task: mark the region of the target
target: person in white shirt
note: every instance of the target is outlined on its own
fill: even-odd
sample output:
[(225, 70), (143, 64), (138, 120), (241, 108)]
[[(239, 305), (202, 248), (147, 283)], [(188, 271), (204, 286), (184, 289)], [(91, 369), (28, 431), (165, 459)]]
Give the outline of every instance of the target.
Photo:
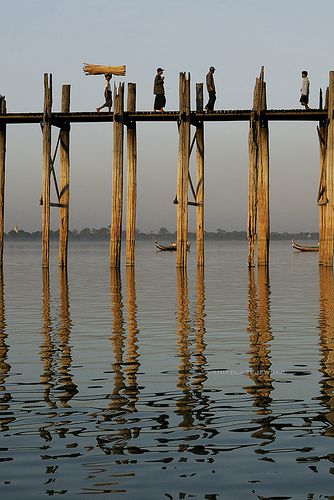
[(105, 103), (99, 107), (95, 108), (98, 113), (102, 109), (106, 107), (107, 107), (109, 112), (111, 111), (112, 103), (112, 96), (111, 85), (110, 81), (112, 78), (112, 74), (105, 74), (104, 89), (104, 91)]
[(301, 93), (300, 101), (301, 105), (305, 107), (305, 109), (310, 109), (308, 105), (309, 99), (309, 93), (310, 83), (308, 77), (308, 72), (306, 71), (302, 71), (302, 87), (300, 91)]

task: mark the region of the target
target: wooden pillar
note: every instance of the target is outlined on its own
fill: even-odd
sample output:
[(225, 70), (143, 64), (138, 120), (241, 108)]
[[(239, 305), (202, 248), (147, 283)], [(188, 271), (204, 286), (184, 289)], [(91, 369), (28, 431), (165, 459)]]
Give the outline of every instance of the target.
[(50, 222), (50, 182), (51, 160), (51, 121), (52, 99), (52, 75), (44, 74), (44, 108), (42, 128), (43, 138), (43, 153), (42, 176), (42, 196), (41, 200), (42, 206), (42, 267), (44, 268), (49, 266), (49, 244)]
[[(135, 254), (136, 208), (137, 184), (137, 155), (136, 122), (133, 120), (129, 120), (127, 124), (127, 200), (126, 223), (126, 265), (133, 266), (135, 262)], [(127, 112), (136, 112), (136, 83), (128, 83)]]
[(117, 89), (114, 84), (114, 102), (113, 125), (113, 154), (112, 177), (112, 209), (110, 235), (110, 268), (120, 268), (121, 252), (122, 220), (123, 192), (123, 149), (124, 127), (123, 121), (124, 101), (124, 85), (122, 82)]
[[(66, 267), (68, 258), (68, 242), (69, 220), (69, 207), (70, 195), (69, 191), (70, 173), (70, 157), (69, 153), (70, 143), (70, 123), (63, 123), (60, 132), (60, 168), (59, 195), (60, 210), (59, 233), (59, 245), (58, 262), (60, 267)], [(70, 85), (62, 85), (62, 100), (61, 111), (67, 114), (70, 110)]]
[(333, 266), (334, 234), (334, 216), (333, 212), (334, 208), (334, 171), (334, 123), (333, 119), (334, 101), (334, 71), (330, 71), (329, 76), (328, 103), (327, 130), (327, 140), (325, 158), (325, 188), (327, 201), (323, 208), (323, 232), (322, 237), (319, 243), (319, 263), (325, 266)]
[[(319, 265), (322, 265), (323, 250), (324, 233), (325, 223), (325, 205), (327, 204), (326, 187), (326, 159), (327, 137), (328, 128), (327, 127), (327, 117), (325, 120), (321, 120), (317, 128), (320, 150), (320, 159), (319, 186), (318, 192), (317, 201), (319, 208), (319, 246), (322, 250), (322, 251), (319, 251)], [(320, 90), (319, 105), (319, 109), (323, 108), (322, 104), (323, 102), (322, 93)], [(328, 87), (326, 93), (325, 107), (326, 111), (328, 108)]]
[[(269, 207), (269, 138), (268, 121), (260, 117), (259, 130), (258, 181), (258, 266), (267, 266), (269, 263), (269, 250), (270, 230)], [(266, 98), (266, 84), (263, 80), (264, 76), (264, 69), (262, 68), (260, 80), (261, 82), (261, 111), (265, 111), (267, 109)]]
[[(197, 265), (202, 266), (204, 265), (204, 125), (202, 120), (198, 120), (196, 124), (196, 204), (197, 202), (196, 211), (196, 235), (197, 257)], [(196, 111), (199, 112), (203, 111), (203, 83), (196, 83)]]
[(261, 111), (266, 110), (266, 88), (264, 80), (264, 68), (262, 67), (260, 77), (256, 79), (253, 100), (253, 109), (251, 113), (248, 146), (249, 144), (248, 192), (248, 225), (247, 229), (248, 243), (248, 267), (254, 266), (256, 243), (257, 229), (258, 231), (258, 265), (268, 265), (269, 259), (269, 239), (270, 235), (269, 222), (269, 158), (268, 125), (261, 115)]
[[(3, 249), (4, 227), (4, 201), (5, 179), (5, 170), (6, 148), (6, 123), (0, 125), (0, 266), (4, 265), (3, 264)], [(0, 114), (6, 114), (6, 104), (5, 97), (0, 96)]]
[(187, 263), (187, 250), (188, 228), (188, 179), (189, 167), (190, 145), (190, 76), (188, 73), (188, 79), (183, 71), (179, 78), (179, 138), (178, 161), (177, 188), (177, 240), (176, 263), (177, 267), (186, 267)]

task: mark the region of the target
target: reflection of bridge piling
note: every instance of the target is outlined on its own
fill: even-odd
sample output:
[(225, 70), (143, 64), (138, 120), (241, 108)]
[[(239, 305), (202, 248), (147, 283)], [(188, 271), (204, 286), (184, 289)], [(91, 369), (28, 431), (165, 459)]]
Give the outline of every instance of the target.
[[(8, 124), (27, 123), (37, 123), (42, 126), (43, 144), (42, 179), (42, 267), (49, 266), (50, 207), (58, 207), (60, 211), (59, 254), (58, 260), (60, 268), (67, 266), (69, 207), (70, 124), (84, 122), (113, 122), (112, 201), (110, 244), (110, 268), (119, 268), (121, 263), (121, 243), (123, 216), (123, 172), (124, 126), (127, 127), (126, 252), (126, 265), (134, 266), (135, 261), (135, 239), (137, 184), (137, 149), (136, 124), (141, 121), (176, 122), (179, 131), (176, 208), (177, 244), (176, 261), (177, 267), (187, 267), (186, 243), (188, 238), (188, 206), (196, 206), (197, 264), (201, 266), (204, 262), (204, 121), (249, 121), (249, 137), (248, 204), (248, 266), (254, 266), (256, 250), (258, 266), (269, 265), (269, 156), (268, 121), (319, 121), (318, 129), (321, 148), (320, 159), (321, 168), (318, 201), (320, 214), (319, 219), (319, 264), (332, 267), (334, 248), (334, 123), (333, 119), (334, 103), (334, 71), (330, 72), (328, 89), (325, 109), (301, 110), (267, 110), (265, 85), (263, 67), (255, 84), (252, 110), (221, 110), (203, 113), (203, 84), (196, 84), (196, 111), (190, 111), (190, 74), (180, 73), (179, 86), (179, 111), (161, 112), (136, 111), (136, 85), (128, 83), (127, 111), (124, 111), (124, 83), (114, 87), (114, 113), (80, 112), (70, 112), (70, 86), (63, 86), (61, 113), (52, 111), (52, 75), (44, 74), (44, 111), (39, 113), (7, 113), (5, 98), (0, 96), (0, 266), (3, 259), (5, 165), (6, 147), (6, 128)], [(196, 185), (192, 182), (189, 168), (191, 151), (196, 142)], [(59, 127), (60, 133), (53, 157), (51, 151), (51, 126)], [(60, 144), (60, 180), (58, 188), (54, 162)], [(54, 203), (50, 201), (50, 187), (51, 173), (58, 200)], [(195, 131), (194, 138), (190, 140), (192, 125)], [(192, 194), (193, 200), (188, 199), (188, 188)]]
[[(4, 264), (3, 263), (3, 247), (4, 225), (4, 199), (5, 177), (5, 166), (6, 144), (6, 123), (0, 123), (0, 265)], [(0, 114), (6, 114), (6, 102), (4, 98), (0, 96)]]

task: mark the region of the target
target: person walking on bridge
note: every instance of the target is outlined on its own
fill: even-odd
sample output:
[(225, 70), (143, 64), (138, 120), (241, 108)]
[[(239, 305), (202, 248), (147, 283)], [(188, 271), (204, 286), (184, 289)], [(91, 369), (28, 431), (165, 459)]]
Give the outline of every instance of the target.
[(160, 67), (158, 67), (156, 76), (155, 76), (153, 93), (155, 94), (154, 109), (156, 111), (158, 111), (163, 112), (166, 101), (164, 85), (164, 76), (162, 75), (164, 71), (164, 69)]
[(105, 74), (104, 91), (105, 103), (99, 107), (95, 108), (98, 113), (102, 109), (106, 107), (107, 107), (109, 112), (111, 111), (112, 103), (112, 96), (111, 85), (110, 81), (112, 78), (112, 74)]
[(207, 105), (205, 106), (205, 110), (208, 111), (213, 111), (215, 102), (216, 100), (216, 91), (215, 87), (214, 76), (215, 69), (212, 65), (209, 69), (209, 71), (206, 76), (206, 84), (209, 97), (209, 99)]
[(306, 110), (310, 109), (308, 105), (309, 101), (309, 95), (310, 83), (308, 77), (308, 72), (306, 71), (302, 71), (302, 87), (300, 91), (301, 93), (300, 101), (301, 105), (305, 107)]

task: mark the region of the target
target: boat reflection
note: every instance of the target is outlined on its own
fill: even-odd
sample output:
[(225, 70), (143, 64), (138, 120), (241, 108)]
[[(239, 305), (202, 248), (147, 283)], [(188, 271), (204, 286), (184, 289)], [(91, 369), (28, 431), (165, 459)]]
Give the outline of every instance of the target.
[(320, 382), (321, 386), (321, 395), (320, 400), (325, 409), (324, 417), (327, 425), (323, 433), (326, 436), (334, 437), (334, 345), (334, 285), (333, 270), (331, 267), (319, 266), (319, 282), (320, 300), (319, 323), (320, 346), (321, 358), (320, 362), (322, 375)]

